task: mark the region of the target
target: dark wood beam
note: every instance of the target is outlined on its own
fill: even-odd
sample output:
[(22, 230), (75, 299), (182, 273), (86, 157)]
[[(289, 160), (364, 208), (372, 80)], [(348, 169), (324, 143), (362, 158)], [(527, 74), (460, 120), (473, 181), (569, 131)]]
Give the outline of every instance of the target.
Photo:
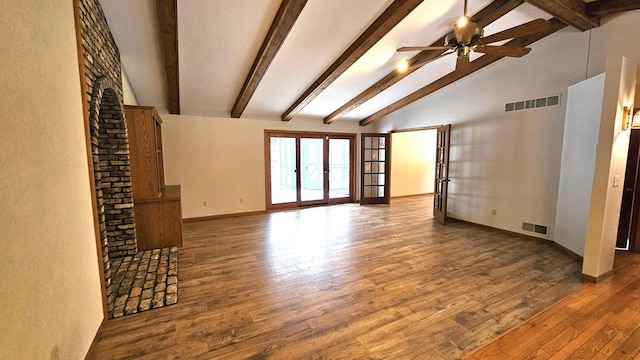
[(424, 0), (395, 0), (361, 35), (313, 84), (293, 103), (281, 117), (282, 121), (289, 121), (323, 91), (393, 28)]
[[(425, 50), (419, 53), (409, 60), (409, 68), (406, 72), (402, 73), (395, 71), (390, 72), (380, 80), (342, 106), (323, 119), (325, 123), (329, 124), (342, 117), (346, 114), (369, 100), (412, 73), (431, 60), (436, 58), (441, 55), (444, 51)], [(495, 0), (470, 18), (482, 27), (486, 26), (517, 7), (522, 4), (525, 0)], [(442, 46), (445, 40), (445, 36), (443, 36), (429, 46)]]
[(179, 76), (178, 52), (177, 15), (177, 0), (156, 0), (157, 13), (159, 24), (161, 41), (163, 50), (165, 70), (167, 82), (168, 100), (168, 111), (172, 114), (180, 114)]
[(599, 26), (600, 19), (589, 15), (586, 10), (586, 3), (582, 0), (527, 0), (527, 2), (535, 6), (574, 27), (580, 30), (585, 31)]
[(622, 12), (640, 9), (640, 1), (636, 0), (601, 0), (592, 2), (586, 4), (586, 13), (591, 16), (595, 16), (602, 17)]
[[(454, 71), (427, 85), (419, 90), (403, 98), (360, 121), (360, 126), (365, 126), (424, 97), (473, 73), (503, 58), (503, 56), (499, 56), (483, 55), (483, 56), (471, 62), (469, 66), (461, 70)], [(550, 20), (550, 26), (548, 31), (514, 39), (506, 43), (507, 46), (526, 46), (535, 42), (567, 26), (567, 24), (556, 18)]]
[(283, 0), (249, 72), (245, 80), (242, 88), (236, 100), (231, 113), (231, 117), (238, 118), (242, 115), (261, 80), (274, 58), (302, 11), (308, 0)]

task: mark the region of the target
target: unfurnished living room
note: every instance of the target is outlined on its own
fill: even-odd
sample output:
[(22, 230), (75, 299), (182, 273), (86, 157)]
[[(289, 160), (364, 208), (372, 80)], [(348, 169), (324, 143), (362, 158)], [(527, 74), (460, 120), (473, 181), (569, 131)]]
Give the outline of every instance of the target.
[(640, 0), (7, 0), (0, 15), (0, 112), (2, 140), (0, 144), (0, 317), (5, 327), (0, 342), (1, 359), (640, 359), (640, 186), (640, 46)]

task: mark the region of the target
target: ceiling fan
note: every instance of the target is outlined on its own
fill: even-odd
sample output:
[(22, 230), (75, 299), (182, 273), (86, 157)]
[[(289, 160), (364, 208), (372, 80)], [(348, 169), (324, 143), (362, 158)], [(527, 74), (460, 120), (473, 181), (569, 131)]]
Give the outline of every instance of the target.
[[(483, 37), (484, 33), (483, 28), (476, 23), (471, 21), (467, 14), (467, 0), (464, 0), (464, 9), (463, 16), (453, 25), (453, 31), (446, 35), (444, 46), (408, 46), (397, 49), (398, 52), (411, 51), (436, 50), (447, 50), (438, 57), (457, 53), (456, 70), (460, 70), (469, 66), (469, 55), (471, 51), (482, 53), (490, 55), (513, 57), (522, 57), (530, 52), (531, 48), (524, 47), (491, 45), (488, 45), (500, 41), (515, 38), (540, 32), (547, 31), (549, 27), (548, 21), (541, 19), (537, 19), (518, 26), (513, 27), (485, 37)], [(419, 63), (414, 65), (424, 65), (424, 63)]]

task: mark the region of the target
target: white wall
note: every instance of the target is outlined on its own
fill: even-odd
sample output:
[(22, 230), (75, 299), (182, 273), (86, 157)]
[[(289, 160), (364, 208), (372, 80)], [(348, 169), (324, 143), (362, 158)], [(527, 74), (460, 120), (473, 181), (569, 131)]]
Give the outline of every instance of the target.
[[(579, 32), (570, 28), (566, 28), (532, 45), (532, 53), (520, 59), (503, 59), (468, 77), (387, 116), (374, 124), (375, 132), (452, 123), (450, 177), (448, 210), (451, 216), (465, 220), (531, 235), (521, 230), (522, 221), (549, 226), (550, 238), (554, 238), (557, 199), (567, 91), (568, 87), (587, 78), (587, 74), (597, 74), (604, 71), (604, 59), (624, 54), (634, 58), (640, 57), (640, 47), (628, 46), (640, 36), (640, 11), (633, 11), (603, 22), (603, 26), (588, 32)], [(529, 99), (554, 94), (563, 94), (560, 106), (504, 113), (504, 106), (507, 102)], [(492, 208), (497, 210), (497, 215), (491, 215)]]
[(130, 82), (130, 80), (125, 69), (124, 64), (121, 67), (121, 74), (123, 90), (123, 103), (126, 105), (139, 105), (137, 97)]
[(0, 337), (0, 359), (50, 359), (56, 348), (60, 359), (83, 359), (103, 318), (99, 271), (94, 230), (75, 36), (72, 1), (60, 0), (4, 1), (0, 19), (0, 40), (4, 54), (0, 59), (0, 191), (0, 304), (0, 317), (3, 331)]
[(569, 87), (562, 154), (562, 162), (557, 204), (556, 225), (554, 240), (559, 244), (579, 255), (583, 256), (588, 221), (596, 153), (602, 108), (602, 101), (604, 93), (605, 74), (603, 73)]
[[(636, 81), (637, 63), (630, 61), (626, 58), (607, 61), (600, 125), (595, 160), (595, 165), (585, 245), (585, 250), (583, 266), (583, 273), (596, 278), (612, 271), (615, 252), (615, 247), (623, 189), (629, 140), (629, 130), (622, 130), (623, 107), (633, 106)], [(618, 183), (613, 179), (620, 178)]]
[(435, 164), (436, 130), (423, 130), (416, 131), (392, 133), (391, 189), (391, 196), (394, 197), (420, 194), (433, 193), (434, 189), (434, 170)]
[[(262, 211), (266, 209), (264, 135), (264, 129), (300, 131), (316, 131), (342, 133), (358, 133), (371, 131), (371, 126), (361, 128), (357, 122), (338, 121), (330, 125), (324, 125), (320, 119), (295, 119), (289, 122), (268, 120), (221, 118), (199, 116), (160, 114), (163, 121), (163, 141), (165, 180), (166, 184), (182, 184), (182, 205), (184, 218)], [(207, 201), (208, 205), (203, 207), (203, 201)]]

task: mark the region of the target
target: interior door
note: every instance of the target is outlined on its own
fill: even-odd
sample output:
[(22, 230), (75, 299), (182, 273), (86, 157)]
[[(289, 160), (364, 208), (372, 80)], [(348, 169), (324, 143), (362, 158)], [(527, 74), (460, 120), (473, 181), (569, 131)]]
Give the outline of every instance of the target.
[(450, 129), (451, 125), (445, 125), (437, 128), (436, 147), (435, 175), (434, 194), (434, 202), (433, 215), (438, 222), (444, 225), (446, 221), (447, 195), (449, 178), (448, 175), (449, 171), (449, 155)]
[(623, 195), (620, 213), (619, 224), (616, 245), (616, 249), (621, 250), (632, 250), (637, 252), (635, 239), (638, 233), (638, 216), (640, 208), (638, 202), (640, 197), (638, 193), (638, 173), (640, 142), (640, 129), (632, 129), (630, 135), (630, 140), (625, 175)]
[(361, 136), (361, 182), (360, 205), (375, 204), (390, 204), (390, 159), (391, 143), (390, 134), (363, 134)]

